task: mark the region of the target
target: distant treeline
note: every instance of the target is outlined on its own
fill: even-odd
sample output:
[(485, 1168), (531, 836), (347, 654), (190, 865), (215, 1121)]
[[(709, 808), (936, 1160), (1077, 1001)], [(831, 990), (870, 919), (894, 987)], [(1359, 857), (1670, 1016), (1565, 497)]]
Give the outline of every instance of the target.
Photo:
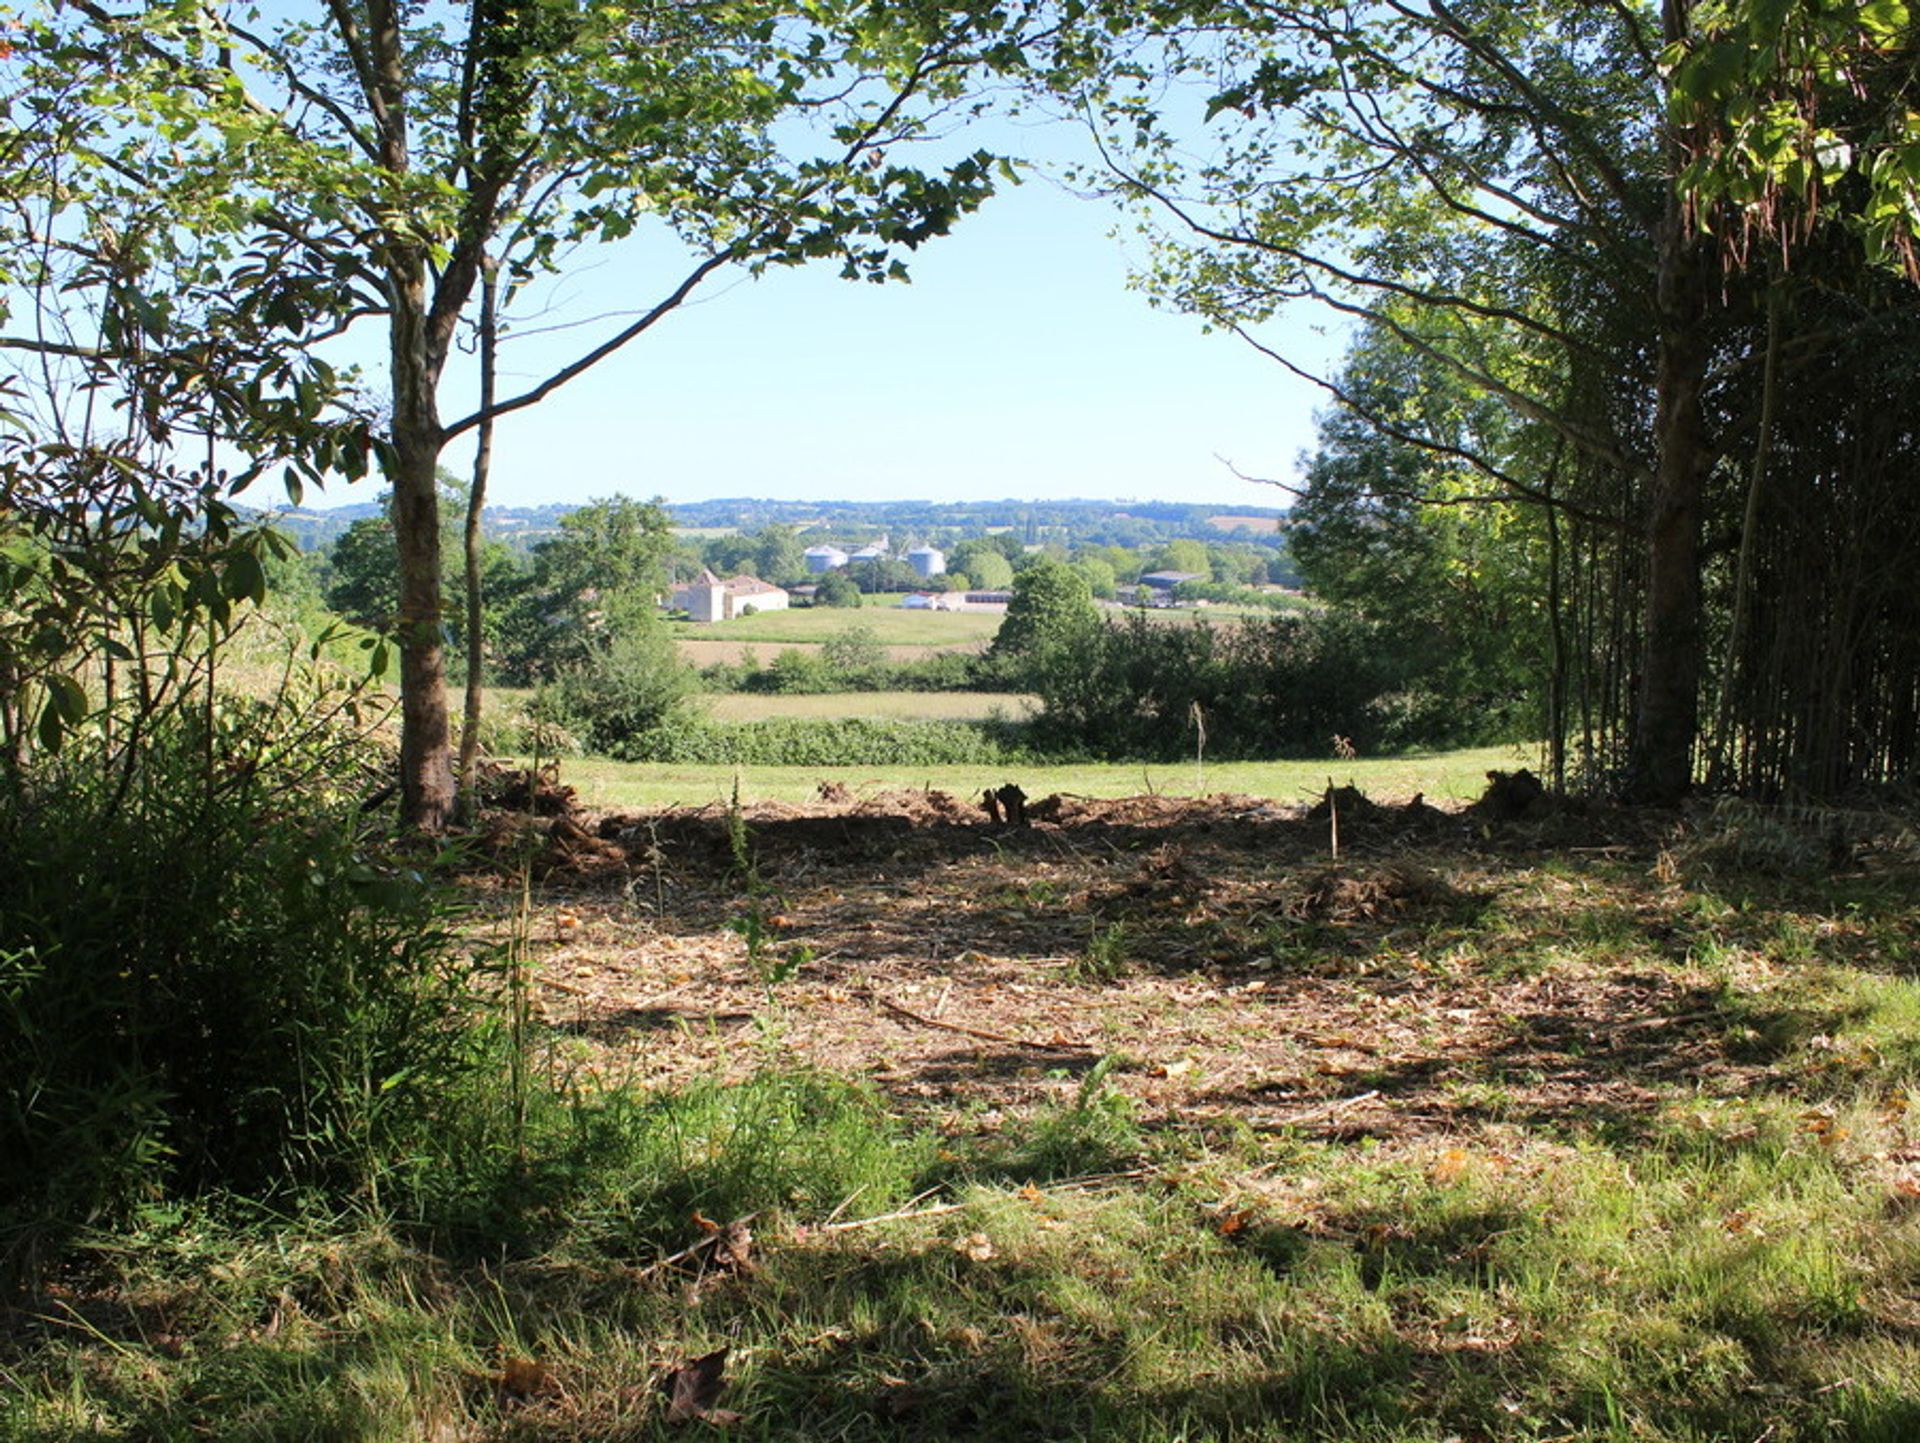
[[(1007, 534), (1025, 544), (1148, 546), (1179, 539), (1240, 541), (1270, 549), (1283, 545), (1284, 529), (1229, 528), (1214, 524), (1214, 518), (1284, 523), (1283, 511), (1229, 503), (1205, 504), (1097, 501), (813, 502), (733, 499), (661, 504), (673, 527), (693, 530), (753, 532), (773, 526), (792, 527), (814, 541), (862, 543), (884, 533), (903, 546), (907, 537), (941, 546), (988, 534)], [(305, 551), (325, 551), (355, 523), (384, 517), (384, 502), (372, 501), (324, 509), (297, 509), (276, 513), (275, 525)], [(538, 506), (487, 506), (482, 524), (487, 538), (521, 551), (554, 534), (574, 505), (550, 504)]]

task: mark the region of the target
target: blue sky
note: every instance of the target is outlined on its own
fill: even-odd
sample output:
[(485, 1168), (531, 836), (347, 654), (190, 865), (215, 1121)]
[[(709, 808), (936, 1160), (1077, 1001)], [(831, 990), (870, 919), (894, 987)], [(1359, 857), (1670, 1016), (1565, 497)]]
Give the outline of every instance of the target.
[[(1324, 397), (1229, 335), (1205, 334), (1195, 318), (1155, 310), (1127, 281), (1144, 243), (1115, 237), (1133, 223), (1107, 202), (1081, 198), (1042, 178), (1009, 189), (911, 259), (912, 284), (845, 283), (827, 266), (722, 282), (584, 378), (499, 425), (491, 498), (522, 506), (620, 493), (683, 500), (728, 496), (828, 499), (1103, 497), (1285, 506), (1285, 492), (1236, 480), (1228, 463), (1249, 474), (1290, 477)], [(675, 279), (657, 245), (582, 254), (555, 297), (561, 317), (585, 317), (646, 306)], [(503, 350), (502, 394), (510, 394), (612, 329), (610, 324), (527, 339)], [(1316, 361), (1338, 352), (1336, 343), (1290, 326), (1287, 342)], [(468, 410), (472, 392), (455, 375), (442, 402), (449, 419)], [(450, 446), (445, 464), (462, 471), (472, 462), (469, 437)], [(364, 498), (333, 487), (318, 505)]]

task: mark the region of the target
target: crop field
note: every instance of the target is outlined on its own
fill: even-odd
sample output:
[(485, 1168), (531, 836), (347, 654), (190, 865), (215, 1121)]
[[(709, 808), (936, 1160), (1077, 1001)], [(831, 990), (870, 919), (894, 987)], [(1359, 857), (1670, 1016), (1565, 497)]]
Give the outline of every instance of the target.
[(1027, 715), (1035, 700), (1025, 695), (987, 692), (846, 692), (811, 695), (763, 695), (744, 693), (716, 694), (700, 700), (714, 720), (733, 723), (793, 718), (878, 718), (894, 720), (979, 720), (1001, 715), (1017, 720)]
[(979, 649), (992, 639), (1004, 616), (997, 612), (944, 612), (907, 610), (897, 607), (868, 605), (858, 610), (821, 607), (759, 613), (713, 624), (674, 623), (673, 633), (685, 642), (822, 643), (857, 627), (869, 631), (880, 644), (946, 650)]
[(1275, 534), (1282, 528), (1282, 518), (1267, 516), (1221, 514), (1206, 518), (1209, 525), (1219, 530), (1230, 530), (1243, 529), (1264, 534)]
[[(677, 649), (687, 661), (698, 668), (719, 664), (736, 665), (750, 657), (763, 666), (782, 653), (790, 651), (818, 653), (826, 643), (819, 641), (780, 641), (724, 640), (682, 633), (676, 640)], [(940, 651), (976, 651), (984, 649), (984, 643), (971, 642), (953, 647), (910, 643), (881, 644), (882, 653), (891, 661), (914, 661)]]

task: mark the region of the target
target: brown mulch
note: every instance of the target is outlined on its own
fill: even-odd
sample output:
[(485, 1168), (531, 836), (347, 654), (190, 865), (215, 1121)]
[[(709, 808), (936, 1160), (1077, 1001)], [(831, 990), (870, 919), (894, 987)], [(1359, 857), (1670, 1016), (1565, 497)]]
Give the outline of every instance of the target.
[[(1735, 1093), (1755, 1074), (1725, 1054), (1709, 1006), (1683, 968), (1623, 971), (1586, 962), (1492, 968), (1466, 959), (1512, 942), (1471, 930), (1493, 902), (1548, 927), (1565, 921), (1573, 886), (1538, 867), (1547, 846), (1654, 866), (1660, 830), (1645, 818), (1528, 799), (1454, 812), (1338, 798), (1338, 856), (1327, 817), (1258, 797), (1042, 797), (1027, 806), (1029, 826), (994, 825), (977, 801), (934, 790), (855, 795), (826, 788), (813, 803), (753, 805), (743, 813), (757, 896), (737, 864), (726, 808), (717, 805), (633, 814), (496, 817), (487, 833), (500, 857), (529, 856), (541, 884), (531, 939), (545, 1014), (572, 1066), (627, 1080), (667, 1081), (708, 1070), (744, 1076), (775, 1054), (869, 1077), (907, 1113), (945, 1128), (1014, 1128), (1032, 1107), (1070, 1095), (1077, 1076), (1105, 1054), (1121, 1059), (1112, 1076), (1152, 1123), (1185, 1127), (1229, 1125), (1396, 1137), (1647, 1113), (1675, 1083)], [(1095, 976), (1085, 961), (1097, 936), (1126, 959), (1120, 976)], [(742, 936), (751, 913), (765, 939), (756, 960)], [(766, 981), (774, 963), (792, 967), (790, 980)], [(491, 923), (506, 934), (505, 900)]]

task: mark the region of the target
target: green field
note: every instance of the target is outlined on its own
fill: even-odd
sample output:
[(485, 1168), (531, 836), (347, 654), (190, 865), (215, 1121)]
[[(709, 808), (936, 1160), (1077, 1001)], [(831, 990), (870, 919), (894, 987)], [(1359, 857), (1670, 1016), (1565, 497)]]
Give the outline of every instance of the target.
[(704, 805), (730, 797), (737, 777), (743, 802), (812, 800), (822, 781), (836, 781), (859, 792), (903, 788), (935, 788), (963, 795), (1015, 779), (1033, 798), (1056, 792), (1113, 798), (1152, 792), (1168, 795), (1248, 794), (1292, 803), (1306, 800), (1324, 789), (1330, 776), (1342, 784), (1350, 781), (1377, 800), (1406, 800), (1419, 791), (1435, 802), (1463, 801), (1481, 794), (1487, 770), (1534, 764), (1534, 754), (1510, 746), (1344, 762), (1325, 760), (1208, 764), (1198, 777), (1193, 765), (1092, 764), (1055, 766), (877, 768), (865, 767), (780, 767), (673, 766), (621, 763), (598, 758), (574, 759), (563, 763), (563, 781), (577, 789), (585, 805), (602, 809)]
[(977, 647), (991, 640), (1003, 617), (996, 612), (942, 612), (899, 609), (898, 605), (868, 605), (858, 610), (821, 607), (759, 613), (720, 623), (672, 623), (672, 635), (686, 641), (776, 643), (825, 642), (857, 627), (869, 630), (880, 644), (948, 648)]
[(878, 718), (894, 720), (983, 720), (1000, 714), (1016, 720), (1028, 715), (1036, 700), (1025, 695), (989, 692), (844, 692), (813, 695), (764, 695), (745, 693), (717, 694), (701, 698), (702, 705), (715, 720), (733, 723), (792, 718)]

